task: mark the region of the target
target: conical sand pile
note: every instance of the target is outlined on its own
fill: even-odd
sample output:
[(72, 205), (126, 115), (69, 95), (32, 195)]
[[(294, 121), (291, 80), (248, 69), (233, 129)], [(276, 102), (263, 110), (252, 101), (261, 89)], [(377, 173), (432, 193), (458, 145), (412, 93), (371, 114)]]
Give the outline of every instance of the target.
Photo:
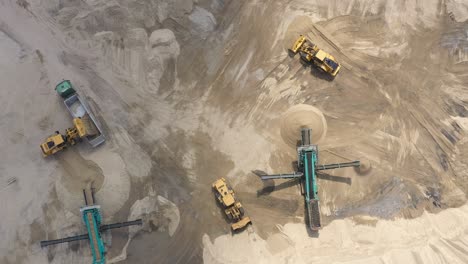
[(300, 140), (301, 134), (300, 135), (301, 128), (308, 128), (312, 129), (312, 134), (311, 143), (315, 144), (321, 141), (325, 137), (327, 129), (327, 124), (324, 116), (320, 110), (310, 105), (300, 104), (292, 107), (287, 110), (283, 115), (281, 121), (281, 128), (280, 132), (283, 139), (287, 144), (292, 146), (296, 146), (297, 141)]
[(361, 159), (360, 162), (360, 166), (355, 168), (356, 172), (357, 172), (362, 175), (366, 175), (371, 169), (372, 167), (370, 161), (367, 159)]

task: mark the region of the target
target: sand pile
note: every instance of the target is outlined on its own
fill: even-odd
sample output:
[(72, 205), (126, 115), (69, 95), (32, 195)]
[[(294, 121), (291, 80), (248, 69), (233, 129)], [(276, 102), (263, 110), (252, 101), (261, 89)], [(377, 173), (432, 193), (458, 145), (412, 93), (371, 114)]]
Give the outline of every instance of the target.
[(227, 235), (216, 238), (212, 243), (207, 235), (203, 236), (204, 251), (203, 255), (205, 263), (468, 263), (468, 247), (466, 242), (468, 238), (468, 225), (465, 220), (468, 215), (468, 204), (460, 208), (449, 209), (438, 214), (424, 213), (421, 217), (409, 220), (401, 219), (393, 221), (377, 221), (375, 226), (363, 225), (358, 225), (349, 219), (335, 221), (321, 231), (318, 238), (313, 238), (309, 236), (303, 224), (287, 224), (283, 226), (278, 226), (280, 232), (269, 237), (265, 240), (254, 233), (243, 232), (235, 236)]
[(327, 124), (325, 118), (320, 110), (310, 105), (300, 104), (292, 107), (287, 110), (283, 115), (281, 119), (281, 125), (280, 132), (283, 139), (287, 144), (293, 147), (297, 145), (297, 140), (300, 140), (301, 134), (300, 135), (301, 128), (308, 128), (312, 129), (311, 143), (316, 144), (323, 140), (326, 134), (327, 128)]
[(103, 215), (105, 219), (108, 217), (112, 216), (119, 211), (129, 198), (130, 188), (130, 177), (121, 156), (110, 149), (108, 145), (100, 146), (99, 151), (94, 152), (87, 154), (90, 160), (93, 160), (101, 168), (105, 178), (102, 186), (100, 190), (95, 193), (96, 201), (103, 209)]
[(175, 204), (163, 197), (151, 192), (149, 196), (135, 202), (130, 209), (130, 213), (128, 220), (134, 220), (140, 218), (143, 220), (143, 226), (129, 226), (129, 237), (124, 247), (119, 255), (109, 260), (108, 263), (117, 263), (127, 259), (127, 249), (134, 236), (141, 230), (143, 230), (147, 232), (158, 231), (162, 232), (167, 231), (170, 236), (173, 236), (178, 227), (180, 220), (180, 214), (179, 210)]
[[(129, 220), (133, 219), (142, 218), (144, 223), (142, 228), (147, 231), (167, 231), (171, 237), (178, 227), (180, 220), (180, 214), (176, 205), (162, 196), (156, 195), (154, 193), (136, 202), (131, 206)], [(132, 233), (141, 228), (136, 226), (129, 228)]]
[[(150, 230), (163, 229), (173, 236), (160, 232), (133, 241), (129, 253), (143, 260), (126, 262), (200, 263), (201, 234), (206, 233), (213, 239), (228, 228), (222, 217), (213, 217), (214, 208), (197, 209), (206, 204), (210, 180), (220, 174), (232, 179), (240, 198), (272, 216), (256, 227), (275, 226), (280, 217), (289, 222), (293, 214), (275, 204), (295, 205), (300, 196), (275, 200), (273, 196), (260, 199), (251, 194), (256, 185), (250, 186), (248, 170), (266, 167), (275, 171), (292, 160), (288, 153), (279, 151), (277, 128), (266, 125), (281, 111), (298, 102), (317, 103), (331, 116), (328, 148), (346, 156), (366, 156), (372, 160), (373, 171), (371, 177), (357, 177), (352, 168), (330, 171), (330, 176), (343, 176), (351, 182), (320, 180), (320, 197), (328, 217), (341, 208), (342, 215), (394, 213), (418, 204), (426, 186), (436, 186), (430, 195), (449, 201), (457, 194), (465, 195), (456, 185), (463, 184), (463, 167), (450, 161), (466, 138), (452, 132), (457, 126), (445, 131), (442, 125), (450, 116), (466, 117), (463, 105), (449, 114), (440, 113), (454, 105), (440, 91), (440, 82), (449, 87), (465, 87), (464, 65), (456, 65), (460, 74), (451, 71), (443, 48), (460, 55), (456, 62), (465, 61), (463, 31), (458, 28), (453, 37), (440, 41), (446, 26), (453, 25), (439, 1), (308, 1), (276, 1), (272, 4), (215, 0), (211, 1), (85, 0), (28, 1), (30, 7), (19, 7), (16, 0), (7, 0), (0, 9), (2, 30), (22, 46), (0, 45), (8, 63), (2, 63), (3, 86), (18, 89), (3, 89), (4, 107), (1, 148), (5, 157), (0, 167), (3, 176), (17, 175), (18, 183), (2, 192), (7, 213), (2, 224), (0, 263), (47, 263), (47, 257), (56, 264), (90, 260), (89, 247), (66, 245), (40, 251), (37, 241), (54, 233), (77, 232), (84, 226), (63, 224), (68, 218), (79, 223), (78, 209), (83, 203), (81, 188), (102, 174), (104, 181), (96, 197), (107, 219), (119, 209), (119, 219), (126, 211), (131, 178), (148, 189), (151, 183), (181, 206), (180, 221), (188, 221), (178, 227), (179, 215), (171, 204), (167, 211), (158, 196), (153, 194), (137, 202), (134, 213), (145, 216)], [(304, 224), (286, 224), (281, 231), (264, 239), (250, 232), (220, 237), (212, 242), (205, 235), (205, 262), (212, 262), (297, 263), (306, 262), (381, 262), (390, 263), (431, 262), (466, 263), (465, 213), (464, 209), (439, 215), (426, 215), (413, 221), (368, 221), (376, 227), (355, 224), (356, 219), (337, 220), (326, 226), (318, 239), (309, 237)], [(70, 169), (84, 175), (65, 175), (66, 171), (47, 177), (61, 162), (49, 162), (32, 155), (31, 148), (45, 137), (35, 124), (45, 120), (44, 130), (71, 123), (69, 115), (63, 113), (63, 104), (50, 87), (60, 78), (71, 78), (84, 95), (93, 99), (110, 135), (107, 144), (82, 156), (100, 166), (90, 165), (85, 169)], [(344, 67), (338, 78), (330, 82), (301, 68), (298, 58), (288, 58), (280, 43), (285, 42), (289, 48), (299, 34), (308, 34), (312, 41), (335, 56)], [(300, 136), (300, 128), (312, 126), (314, 144), (326, 135), (327, 125), (320, 111), (298, 110), (285, 113), (281, 135), (293, 149)], [(186, 155), (189, 162), (181, 164), (195, 172), (196, 183), (189, 182), (177, 165)], [(54, 181), (63, 178), (56, 198), (46, 199)], [(463, 19), (466, 9), (453, 7), (455, 20)], [(452, 168), (460, 171), (458, 183), (451, 180)], [(38, 54), (36, 66), (28, 66), (34, 57), (27, 54)], [(343, 200), (350, 201), (360, 207), (349, 209)], [(415, 182), (422, 190), (416, 190), (406, 182)], [(194, 146), (196, 156), (185, 150)], [(29, 261), (22, 259), (21, 254), (31, 255)], [(41, 210), (51, 204), (46, 216)], [(77, 147), (83, 153), (89, 146)], [(116, 242), (111, 250), (120, 250)], [(398, 59), (386, 60), (388, 54)], [(446, 191), (438, 186), (449, 186)]]
[(57, 156), (60, 162), (59, 170), (56, 173), (60, 176), (60, 180), (55, 182), (55, 186), (58, 198), (63, 204), (66, 209), (76, 214), (79, 214), (79, 208), (85, 204), (82, 189), (93, 187), (97, 193), (103, 185), (104, 179), (103, 171), (101, 169), (97, 164), (92, 161), (83, 159), (76, 148), (71, 148), (61, 152)]
[(363, 175), (364, 175), (370, 172), (372, 168), (372, 166), (370, 160), (364, 158), (360, 160), (360, 165), (359, 167), (355, 167), (355, 170), (358, 174)]
[[(95, 34), (93, 39), (103, 55), (103, 67), (111, 67), (113, 71), (130, 79), (135, 87), (131, 92), (140, 94), (147, 97), (149, 93), (155, 93), (159, 90), (164, 72), (169, 71), (174, 72), (167, 81), (173, 84), (177, 75), (175, 71), (174, 65), (180, 52), (180, 47), (173, 32), (168, 29), (162, 29), (154, 30), (149, 36), (144, 28), (135, 28), (128, 31), (124, 34), (108, 31), (103, 31)], [(121, 91), (125, 93), (131, 93), (128, 91)]]
[(59, 156), (63, 169), (57, 171), (61, 176), (60, 180), (56, 182), (55, 186), (58, 198), (66, 209), (74, 214), (79, 215), (79, 208), (85, 205), (82, 189), (93, 187), (95, 191), (96, 204), (102, 205), (103, 211), (104, 218), (114, 215), (122, 207), (129, 197), (130, 185), (130, 177), (127, 172), (125, 165), (120, 155), (110, 151), (109, 146), (106, 145), (99, 148), (99, 151), (86, 153), (87, 161), (82, 157), (78, 151), (79, 145), (62, 152)]
[(210, 12), (203, 8), (199, 7), (195, 7), (193, 11), (189, 16), (189, 20), (193, 23), (192, 34), (198, 34), (201, 38), (205, 39), (208, 37), (209, 33), (215, 29), (217, 23), (215, 18)]
[(467, 20), (468, 18), (468, 4), (466, 1), (458, 0), (450, 0), (445, 2), (446, 7), (448, 13), (450, 17), (458, 22), (463, 22)]

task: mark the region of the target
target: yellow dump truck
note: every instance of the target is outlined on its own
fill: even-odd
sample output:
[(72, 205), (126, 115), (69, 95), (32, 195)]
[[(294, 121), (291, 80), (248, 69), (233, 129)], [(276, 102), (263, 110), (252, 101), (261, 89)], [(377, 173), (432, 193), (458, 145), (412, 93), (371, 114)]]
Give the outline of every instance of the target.
[(338, 73), (341, 68), (341, 66), (332, 55), (318, 48), (318, 46), (309, 41), (302, 35), (301, 35), (296, 41), (293, 46), (290, 50), (294, 55), (298, 53), (303, 61), (307, 63), (315, 65), (319, 69), (329, 74), (334, 78)]
[(213, 190), (214, 188), (215, 195), (219, 203), (223, 206), (225, 214), (226, 214), (229, 220), (235, 222), (231, 226), (233, 231), (244, 228), (246, 226), (251, 223), (251, 219), (243, 214), (245, 214), (244, 209), (239, 201), (236, 201), (234, 192), (230, 186), (229, 186), (223, 177), (212, 184)]

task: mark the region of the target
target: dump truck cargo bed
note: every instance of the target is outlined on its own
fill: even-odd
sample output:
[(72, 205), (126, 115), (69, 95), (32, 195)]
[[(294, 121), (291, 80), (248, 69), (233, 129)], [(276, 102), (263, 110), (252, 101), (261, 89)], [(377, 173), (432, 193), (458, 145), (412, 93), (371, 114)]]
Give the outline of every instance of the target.
[(93, 126), (89, 130), (94, 132), (84, 137), (93, 148), (101, 144), (105, 141), (105, 137), (102, 131), (103, 131), (100, 124), (91, 111), (85, 100), (75, 93), (65, 99), (64, 103), (66, 107), (71, 114), (73, 118), (80, 118), (84, 120), (89, 120), (88, 127)]

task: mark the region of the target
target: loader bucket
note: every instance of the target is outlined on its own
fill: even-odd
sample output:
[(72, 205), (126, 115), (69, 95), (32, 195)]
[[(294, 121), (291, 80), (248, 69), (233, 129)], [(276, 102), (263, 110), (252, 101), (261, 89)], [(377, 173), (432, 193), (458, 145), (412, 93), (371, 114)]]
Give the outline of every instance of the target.
[(246, 226), (251, 223), (251, 221), (249, 217), (245, 217), (243, 218), (237, 222), (232, 224), (231, 227), (233, 231), (237, 231), (236, 230), (244, 228)]
[(304, 36), (300, 35), (300, 36), (296, 41), (293, 46), (291, 50), (293, 53), (297, 53), (300, 48), (301, 48), (304, 43), (305, 43), (306, 39)]

